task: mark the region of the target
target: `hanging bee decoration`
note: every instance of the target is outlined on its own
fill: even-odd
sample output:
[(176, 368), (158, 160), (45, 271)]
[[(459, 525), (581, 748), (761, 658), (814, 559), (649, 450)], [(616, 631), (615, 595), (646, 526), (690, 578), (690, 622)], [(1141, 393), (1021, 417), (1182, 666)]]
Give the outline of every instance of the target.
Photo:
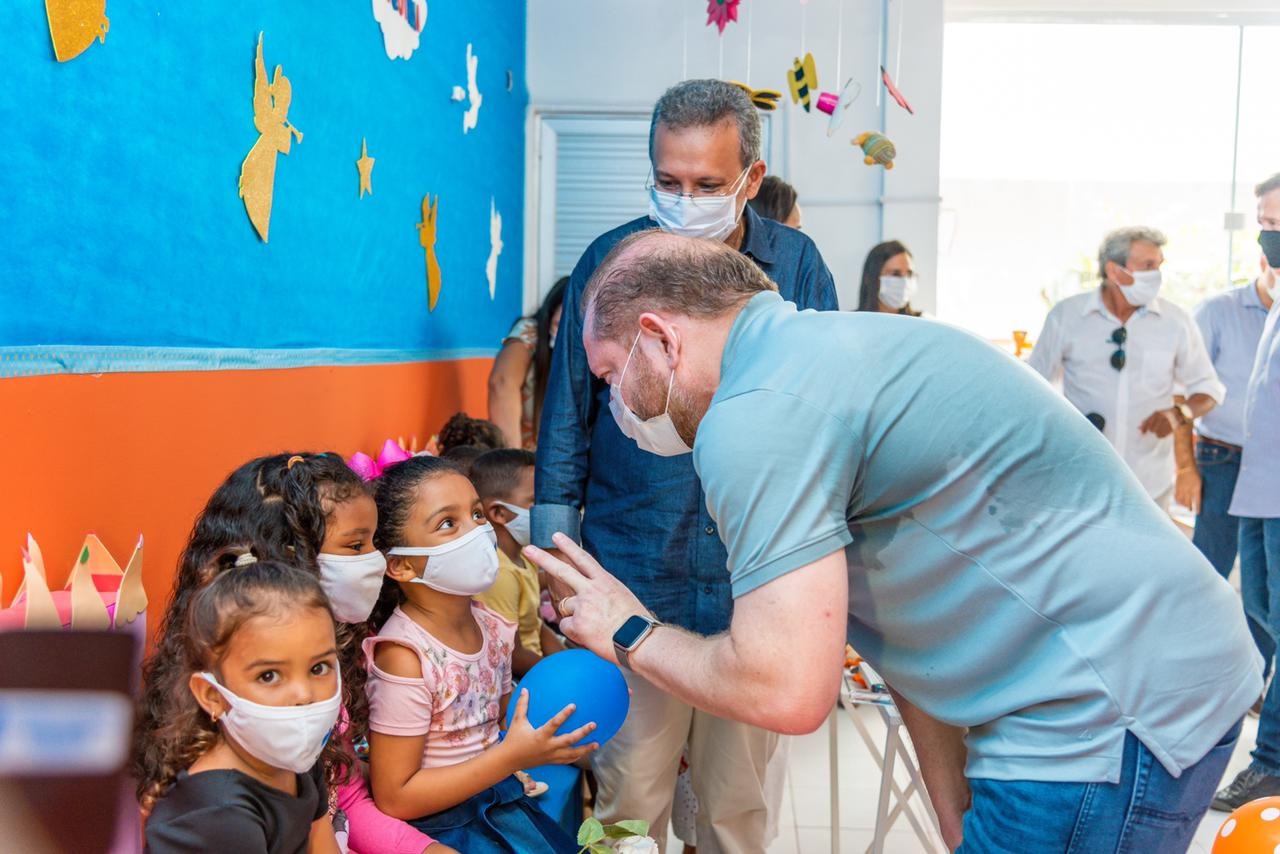
[(799, 103), (807, 113), (811, 110), (811, 93), (818, 90), (819, 85), (814, 58), (811, 53), (806, 53), (803, 60), (796, 58), (788, 75), (788, 82), (793, 103)]

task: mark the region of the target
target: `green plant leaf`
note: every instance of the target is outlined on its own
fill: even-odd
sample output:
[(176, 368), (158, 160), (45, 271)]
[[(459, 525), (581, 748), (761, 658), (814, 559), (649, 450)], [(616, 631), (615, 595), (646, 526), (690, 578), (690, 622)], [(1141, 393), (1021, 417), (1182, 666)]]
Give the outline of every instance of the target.
[(589, 849), (592, 854), (614, 854), (612, 847), (606, 844), (598, 843), (590, 845)]
[(580, 827), (577, 837), (577, 843), (581, 846), (590, 846), (594, 849), (595, 844), (604, 839), (606, 835), (603, 824), (597, 819), (592, 817), (586, 819)]
[(649, 822), (642, 820), (625, 820), (614, 823), (614, 827), (621, 828), (627, 831), (632, 835), (644, 837), (648, 835), (650, 826)]
[(606, 838), (614, 840), (619, 840), (631, 837), (635, 835), (633, 832), (617, 825), (607, 825), (605, 829)]

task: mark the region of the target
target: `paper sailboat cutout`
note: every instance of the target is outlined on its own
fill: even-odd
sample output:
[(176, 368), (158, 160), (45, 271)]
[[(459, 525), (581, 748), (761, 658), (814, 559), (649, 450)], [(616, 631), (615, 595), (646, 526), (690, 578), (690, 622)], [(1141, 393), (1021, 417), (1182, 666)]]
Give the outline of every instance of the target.
[(127, 630), (145, 637), (147, 599), (142, 579), (143, 541), (140, 537), (127, 567), (123, 571), (96, 535), (88, 534), (64, 589), (50, 592), (42, 553), (34, 537), (28, 534), (27, 545), (22, 551), (24, 580), (9, 608), (0, 609), (0, 629), (104, 629)]

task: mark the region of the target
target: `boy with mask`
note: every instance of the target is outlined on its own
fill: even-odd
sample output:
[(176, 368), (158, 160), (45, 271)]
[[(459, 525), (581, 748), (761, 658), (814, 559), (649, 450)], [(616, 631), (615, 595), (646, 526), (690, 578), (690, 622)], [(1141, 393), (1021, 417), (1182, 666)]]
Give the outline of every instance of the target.
[(520, 677), (544, 655), (563, 649), (563, 645), (551, 630), (544, 625), (539, 615), (540, 589), (537, 572), (520, 553), (521, 548), (529, 544), (529, 511), (534, 495), (534, 454), (522, 449), (502, 449), (487, 452), (476, 459), (471, 468), (470, 477), (483, 504), (485, 515), (494, 528), (498, 542), (499, 571), (494, 585), (475, 597), (488, 607), (518, 625), (518, 647), (513, 654), (513, 672)]

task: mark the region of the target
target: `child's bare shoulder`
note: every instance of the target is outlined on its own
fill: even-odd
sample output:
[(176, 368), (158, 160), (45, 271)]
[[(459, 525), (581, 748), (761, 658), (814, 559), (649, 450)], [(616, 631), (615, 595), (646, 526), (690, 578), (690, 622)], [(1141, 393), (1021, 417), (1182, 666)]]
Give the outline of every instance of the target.
[(377, 644), (374, 654), (375, 667), (389, 675), (404, 678), (423, 678), (422, 666), (418, 652), (400, 643), (392, 641), (385, 641)]

